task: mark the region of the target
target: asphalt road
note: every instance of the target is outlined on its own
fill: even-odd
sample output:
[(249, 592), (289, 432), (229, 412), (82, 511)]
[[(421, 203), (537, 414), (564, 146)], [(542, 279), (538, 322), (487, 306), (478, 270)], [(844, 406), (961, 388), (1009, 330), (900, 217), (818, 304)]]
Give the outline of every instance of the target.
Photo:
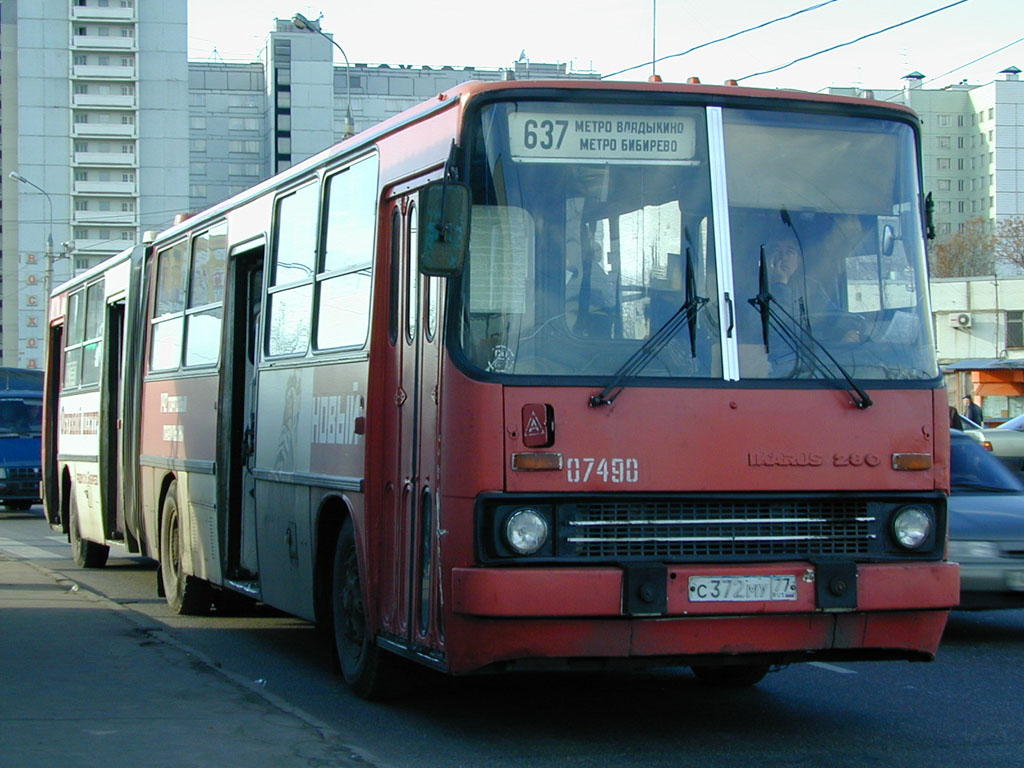
[[(625, 674), (549, 674), (451, 679), (424, 672), (407, 698), (386, 704), (362, 702), (349, 693), (331, 667), (326, 648), (310, 624), (258, 606), (241, 616), (192, 618), (172, 615), (157, 594), (154, 564), (114, 552), (107, 568), (88, 572), (73, 566), (67, 544), (34, 513), (0, 513), (0, 548), (9, 556), (29, 559), (156, 622), (178, 647), (197, 651), (213, 665), (252, 683), (253, 689), (329, 725), (369, 764), (399, 768), (507, 768), (734, 766), (961, 766), (973, 763), (986, 766), (1024, 766), (1024, 610), (958, 613), (951, 619), (936, 662), (929, 664), (892, 663), (792, 666), (770, 676), (753, 690), (725, 691), (702, 687), (685, 669)], [(60, 694), (41, 690), (39, 696)]]

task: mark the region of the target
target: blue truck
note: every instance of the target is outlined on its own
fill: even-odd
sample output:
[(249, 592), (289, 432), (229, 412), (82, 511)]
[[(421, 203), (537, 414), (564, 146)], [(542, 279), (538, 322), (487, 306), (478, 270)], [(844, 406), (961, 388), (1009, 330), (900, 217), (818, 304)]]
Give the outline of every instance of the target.
[(4, 367), (0, 367), (0, 502), (9, 510), (25, 510), (40, 502), (41, 458), (41, 428), (43, 383), (43, 371)]

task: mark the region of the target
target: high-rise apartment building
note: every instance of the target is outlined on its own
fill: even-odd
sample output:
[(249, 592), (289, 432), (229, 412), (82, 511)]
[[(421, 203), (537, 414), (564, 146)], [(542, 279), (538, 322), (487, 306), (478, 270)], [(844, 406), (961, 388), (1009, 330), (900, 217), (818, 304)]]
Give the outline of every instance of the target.
[(507, 69), (404, 67), (334, 64), (335, 46), (329, 33), (297, 28), (290, 20), (274, 20), (260, 61), (250, 63), (188, 62), (186, 0), (45, 0), (0, 0), (0, 122), (3, 172), (2, 275), (3, 283), (0, 364), (27, 367), (42, 367), (45, 317), (43, 303), (47, 283), (55, 284), (138, 241), (142, 231), (166, 228), (177, 214), (206, 208), (356, 132), (465, 80), (596, 78), (597, 74), (570, 72), (565, 65), (519, 62)]
[(143, 3), (138, 0), (3, 0), (0, 6), (0, 30), (3, 187), (2, 273), (3, 277), (3, 365), (42, 367), (45, 317), (43, 297), (48, 284), (54, 284), (137, 241), (140, 230), (164, 228), (188, 203), (188, 134), (187, 29), (185, 0)]
[(932, 192), (937, 239), (941, 240), (963, 228), (968, 221), (979, 217), (994, 225), (1004, 218), (1024, 215), (1024, 86), (1018, 67), (1012, 66), (1001, 71), (993, 81), (983, 85), (960, 84), (938, 89), (923, 88), (924, 75), (914, 72), (904, 77), (905, 87), (901, 90), (829, 88), (831, 94), (863, 96), (904, 104), (915, 110), (922, 120), (924, 190)]

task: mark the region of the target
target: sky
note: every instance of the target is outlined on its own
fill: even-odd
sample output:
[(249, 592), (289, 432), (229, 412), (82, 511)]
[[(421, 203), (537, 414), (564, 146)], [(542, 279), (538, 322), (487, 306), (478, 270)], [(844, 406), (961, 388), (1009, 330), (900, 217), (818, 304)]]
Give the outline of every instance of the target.
[[(996, 78), (999, 71), (1011, 65), (1024, 69), (1024, 3), (1020, 0), (579, 0), (521, 0), (507, 4), (455, 0), (309, 3), (299, 0), (188, 0), (189, 60), (253, 61), (259, 59), (275, 18), (289, 19), (297, 12), (315, 20), (322, 13), (321, 27), (343, 47), (351, 63), (492, 68), (508, 67), (519, 58), (538, 63), (567, 63), (574, 71), (596, 71), (603, 75), (643, 64), (610, 80), (646, 80), (654, 70), (663, 80), (681, 82), (694, 75), (710, 85), (735, 77), (745, 86), (818, 90), (831, 86), (888, 89), (903, 87), (902, 77), (915, 70), (925, 75), (925, 87), (936, 88), (958, 83), (984, 84)], [(934, 11), (931, 15), (768, 74), (759, 73)], [(818, 8), (681, 56), (674, 56), (689, 49), (819, 4)], [(670, 56), (652, 67), (650, 60)]]

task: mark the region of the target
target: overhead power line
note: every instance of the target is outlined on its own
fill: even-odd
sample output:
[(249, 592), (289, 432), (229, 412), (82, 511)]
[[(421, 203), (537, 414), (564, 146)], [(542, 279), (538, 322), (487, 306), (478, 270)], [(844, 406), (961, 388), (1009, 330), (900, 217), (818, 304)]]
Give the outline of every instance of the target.
[(653, 64), (656, 64), (669, 59), (683, 56), (703, 48), (732, 39), (739, 36), (768, 26), (772, 24), (792, 18), (801, 14), (816, 10), (839, 0), (825, 0), (816, 4), (736, 32), (720, 38), (703, 43), (681, 52), (664, 56), (645, 62), (605, 75), (600, 79), (605, 79)]
[(811, 58), (851, 45), (869, 38), (911, 23), (967, 2), (969, 0), (957, 0), (947, 5), (906, 20), (860, 36), (852, 40), (834, 45), (810, 54), (800, 57), (782, 65), (738, 78), (737, 81), (742, 81), (755, 77), (776, 72)]

